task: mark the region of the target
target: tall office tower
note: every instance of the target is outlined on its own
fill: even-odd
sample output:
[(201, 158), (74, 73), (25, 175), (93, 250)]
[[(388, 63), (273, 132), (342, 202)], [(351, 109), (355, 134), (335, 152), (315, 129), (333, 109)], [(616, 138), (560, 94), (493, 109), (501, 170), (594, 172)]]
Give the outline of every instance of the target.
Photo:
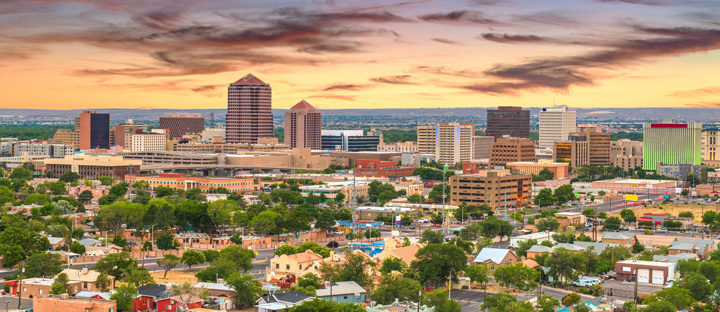
[(107, 113), (98, 113), (95, 111), (84, 111), (79, 115), (80, 137), (80, 150), (85, 150), (98, 148), (105, 149), (109, 148), (110, 140), (110, 115)]
[(271, 88), (270, 86), (251, 74), (247, 75), (228, 86), (228, 107), (226, 115), (226, 143), (248, 143), (257, 144), (259, 138), (273, 137), (273, 118), (271, 108)]
[(713, 167), (717, 167), (720, 163), (720, 139), (720, 129), (717, 127), (710, 127), (702, 130), (701, 135), (701, 159), (703, 163), (709, 166)]
[(503, 165), (509, 162), (532, 162), (536, 161), (534, 145), (528, 138), (497, 138), (492, 146), (489, 162), (490, 166)]
[(591, 166), (607, 166), (611, 164), (611, 151), (610, 134), (597, 131), (593, 128), (587, 128), (583, 131), (577, 132), (571, 132), (568, 137), (570, 141), (584, 141), (588, 142), (588, 164)]
[(451, 166), (457, 163), (466, 162), (472, 160), (473, 150), (473, 138), (475, 125), (470, 123), (437, 123), (435, 126), (435, 162)]
[(658, 162), (665, 164), (682, 164), (701, 165), (701, 134), (702, 124), (670, 123), (645, 123), (643, 126), (643, 169), (656, 171)]
[(520, 107), (508, 106), (501, 106), (496, 109), (487, 109), (487, 128), (485, 134), (487, 136), (492, 136), (496, 138), (502, 137), (506, 135), (512, 137), (525, 138), (529, 138), (530, 128), (530, 114), (529, 110), (524, 110)]
[(317, 111), (314, 107), (304, 100), (302, 100), (285, 113), (284, 134), (285, 138), (284, 143), (292, 148), (301, 148), (322, 149), (321, 117), (321, 113)]
[(163, 116), (159, 117), (159, 128), (164, 129), (168, 129), (170, 137), (173, 138), (181, 137), (186, 134), (201, 133), (205, 128), (204, 123), (205, 125), (204, 118), (198, 113), (167, 113)]
[(560, 142), (555, 142), (553, 152), (553, 160), (556, 162), (562, 162), (569, 163), (571, 168), (577, 168), (589, 165), (589, 142), (585, 141), (564, 141)]
[(546, 149), (553, 149), (555, 142), (559, 142), (566, 141), (570, 132), (576, 131), (576, 111), (569, 111), (566, 106), (556, 106), (551, 108), (543, 108), (539, 114), (539, 147)]
[(434, 154), (436, 142), (435, 141), (435, 133), (436, 127), (433, 125), (425, 125), (423, 126), (417, 126), (417, 149), (418, 153), (423, 154)]

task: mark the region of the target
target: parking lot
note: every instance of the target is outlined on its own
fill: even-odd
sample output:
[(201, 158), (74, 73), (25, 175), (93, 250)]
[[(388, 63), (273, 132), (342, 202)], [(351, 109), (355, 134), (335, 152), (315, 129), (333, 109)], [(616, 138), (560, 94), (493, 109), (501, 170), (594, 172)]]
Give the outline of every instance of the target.
[[(613, 280), (606, 280), (601, 284), (604, 289), (606, 295), (614, 297), (630, 299), (634, 297), (634, 283), (630, 282)], [(647, 294), (658, 291), (663, 289), (663, 286), (659, 285), (653, 285), (649, 284), (639, 283), (638, 286), (638, 294), (640, 295)]]

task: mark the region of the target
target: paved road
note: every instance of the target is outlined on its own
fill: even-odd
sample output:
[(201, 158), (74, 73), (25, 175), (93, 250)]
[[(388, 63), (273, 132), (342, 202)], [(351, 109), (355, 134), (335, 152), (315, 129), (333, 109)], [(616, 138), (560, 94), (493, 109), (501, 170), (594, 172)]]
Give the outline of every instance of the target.
[[(5, 311), (17, 309), (18, 305), (18, 298), (14, 296), (0, 296), (0, 310)], [(21, 299), (21, 310), (23, 310), (32, 308), (32, 299)]]
[(451, 298), (459, 302), (462, 306), (462, 311), (480, 311), (480, 307), (484, 300), (484, 296), (482, 290), (451, 290)]

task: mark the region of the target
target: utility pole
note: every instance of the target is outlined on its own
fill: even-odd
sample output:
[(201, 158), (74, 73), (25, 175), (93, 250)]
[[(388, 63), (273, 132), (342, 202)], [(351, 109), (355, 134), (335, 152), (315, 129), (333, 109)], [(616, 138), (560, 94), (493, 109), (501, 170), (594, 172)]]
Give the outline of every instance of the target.
[(448, 222), (446, 205), (445, 201), (446, 195), (446, 171), (448, 167), (447, 165), (444, 165), (442, 170), (443, 176), (443, 190), (442, 194), (443, 212), (444, 235), (447, 236), (448, 234)]
[(636, 266), (635, 270), (634, 279), (634, 301), (637, 305), (638, 301), (638, 269)]

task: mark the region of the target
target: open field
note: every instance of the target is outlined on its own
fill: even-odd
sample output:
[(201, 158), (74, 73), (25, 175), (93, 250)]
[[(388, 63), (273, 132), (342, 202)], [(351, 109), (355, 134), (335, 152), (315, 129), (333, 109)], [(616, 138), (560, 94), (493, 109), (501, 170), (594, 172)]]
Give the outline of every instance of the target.
[(157, 283), (171, 283), (169, 282), (179, 283), (190, 282), (194, 284), (198, 282), (197, 278), (194, 275), (194, 273), (176, 272), (172, 270), (168, 272), (167, 277), (163, 280), (164, 271), (158, 271), (150, 272), (151, 276), (154, 278)]
[[(634, 210), (637, 217), (641, 217), (643, 215), (648, 213), (657, 214), (669, 214), (675, 216), (682, 212), (688, 211), (693, 213), (696, 224), (700, 224), (703, 213), (708, 210), (719, 211), (720, 206), (707, 204), (689, 204), (662, 203), (644, 207), (643, 206), (637, 207), (630, 207), (630, 209)], [(619, 211), (609, 214), (611, 216), (615, 216), (620, 217)]]

